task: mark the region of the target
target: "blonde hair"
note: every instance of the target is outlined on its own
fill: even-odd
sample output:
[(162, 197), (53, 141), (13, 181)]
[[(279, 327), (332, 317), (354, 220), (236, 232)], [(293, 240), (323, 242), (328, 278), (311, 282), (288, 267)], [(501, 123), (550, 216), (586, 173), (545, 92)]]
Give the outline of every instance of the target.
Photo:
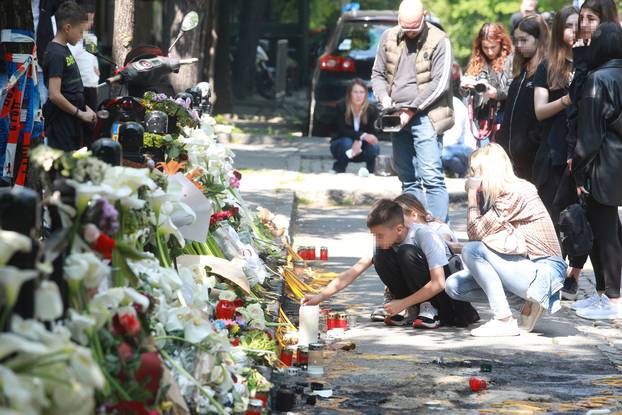
[(493, 205), (498, 196), (504, 192), (511, 184), (519, 179), (514, 172), (512, 162), (503, 148), (499, 144), (491, 143), (471, 153), (469, 160), (469, 177), (478, 176), (482, 179), (481, 186), (484, 199), (485, 205), (489, 207)]
[(405, 215), (411, 215), (415, 213), (423, 218), (427, 223), (434, 222), (445, 223), (438, 219), (433, 217), (425, 208), (423, 204), (417, 199), (417, 197), (409, 193), (404, 193), (394, 199), (394, 202), (398, 203), (402, 208)]

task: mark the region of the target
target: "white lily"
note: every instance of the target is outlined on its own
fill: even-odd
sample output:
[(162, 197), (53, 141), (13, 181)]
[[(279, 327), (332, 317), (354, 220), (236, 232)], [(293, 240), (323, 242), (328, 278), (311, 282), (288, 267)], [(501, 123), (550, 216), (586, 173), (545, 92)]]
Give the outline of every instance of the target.
[(35, 292), (35, 315), (39, 320), (46, 321), (53, 321), (61, 317), (63, 312), (63, 305), (62, 300), (58, 286), (54, 281), (43, 281)]
[(32, 243), (30, 238), (19, 233), (0, 229), (0, 266), (5, 265), (17, 251), (22, 252), (30, 252), (32, 248)]
[(261, 305), (257, 303), (253, 303), (245, 307), (236, 309), (236, 312), (239, 312), (246, 320), (249, 326), (249, 327), (262, 330), (265, 329), (265, 315)]
[(209, 336), (214, 330), (211, 322), (208, 317), (197, 310), (191, 309), (190, 317), (187, 321), (184, 328), (184, 338), (192, 343), (199, 343)]
[(81, 314), (73, 309), (68, 309), (68, 318), (65, 323), (70, 332), (73, 339), (80, 344), (87, 345), (89, 340), (87, 332), (94, 328), (97, 322), (95, 318), (88, 314)]
[(19, 376), (4, 366), (0, 366), (0, 384), (2, 387), (2, 395), (6, 397), (8, 406), (6, 410), (4, 408), (0, 409), (0, 413), (5, 414), (11, 414), (10, 409), (15, 410), (14, 414), (25, 415), (34, 415), (42, 413), (44, 409), (50, 404), (42, 393), (43, 384), (37, 379), (21, 376)]
[(237, 297), (237, 296), (234, 291), (228, 290), (224, 290), (220, 292), (219, 296), (219, 300), (234, 301)]
[(158, 261), (154, 259), (142, 259), (144, 260), (132, 261), (128, 261), (128, 264), (132, 270), (139, 278), (144, 280), (152, 287), (161, 290), (164, 295), (169, 299), (175, 298), (177, 290), (182, 287), (182, 281), (177, 273), (174, 269), (161, 267)]
[(11, 328), (12, 333), (19, 335), (28, 340), (41, 343), (51, 348), (64, 348), (70, 341), (70, 333), (61, 326), (55, 326), (53, 331), (47, 330), (45, 326), (39, 321), (31, 319), (24, 319), (17, 315), (12, 315)]
[(231, 375), (225, 366), (221, 364), (214, 367), (210, 375), (210, 383), (217, 391), (222, 392), (220, 393), (229, 391), (233, 388), (234, 384)]
[(156, 183), (149, 177), (149, 169), (139, 169), (116, 166), (108, 169), (106, 172), (103, 183), (104, 184), (108, 185), (114, 189), (116, 188), (129, 187), (134, 193), (140, 188), (144, 186), (151, 190), (155, 190), (157, 187)]
[(50, 147), (46, 145), (38, 145), (31, 151), (30, 158), (31, 161), (40, 166), (47, 172), (53, 167), (54, 161), (61, 157), (65, 153), (61, 150), (55, 149)]
[(101, 281), (110, 275), (110, 267), (102, 262), (94, 253), (90, 252), (84, 253), (72, 253), (65, 261), (64, 271), (65, 279), (71, 282), (79, 283), (83, 280), (85, 287), (93, 289), (99, 287)]
[(89, 303), (89, 309), (90, 313), (95, 319), (98, 327), (102, 327), (121, 307), (131, 305), (135, 303), (139, 304), (145, 311), (149, 306), (149, 299), (132, 288), (122, 287), (114, 287), (96, 295)]
[(105, 382), (104, 377), (99, 367), (93, 359), (90, 349), (82, 347), (76, 347), (75, 351), (70, 358), (70, 365), (75, 374), (77, 379), (82, 383), (99, 390), (103, 389)]
[(95, 413), (95, 405), (94, 392), (92, 388), (85, 385), (78, 381), (72, 381), (69, 385), (59, 383), (53, 385), (52, 397), (53, 403), (53, 409), (47, 412), (52, 415), (64, 415), (68, 414), (77, 415), (89, 415)]
[(23, 283), (37, 277), (38, 272), (34, 270), (22, 270), (12, 266), (0, 267), (0, 285), (3, 286), (5, 299), (4, 305), (10, 309), (14, 306)]
[(18, 352), (30, 355), (42, 355), (50, 352), (50, 348), (39, 342), (29, 340), (19, 335), (12, 333), (0, 333), (0, 361), (13, 353)]

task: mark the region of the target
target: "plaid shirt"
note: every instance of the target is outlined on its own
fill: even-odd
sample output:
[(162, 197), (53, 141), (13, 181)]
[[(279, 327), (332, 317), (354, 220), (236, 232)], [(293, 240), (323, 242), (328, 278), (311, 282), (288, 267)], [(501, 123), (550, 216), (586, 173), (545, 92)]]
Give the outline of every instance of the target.
[(535, 186), (524, 180), (520, 179), (497, 198), (494, 202), (495, 209), (490, 209), (485, 213), (480, 215), (468, 225), (467, 232), (470, 240), (481, 240), (485, 237), (496, 233), (504, 229), (504, 219), (520, 231), (526, 243), (528, 257), (532, 259), (541, 257), (556, 256), (561, 257), (561, 250), (556, 232), (551, 219), (537, 192)]

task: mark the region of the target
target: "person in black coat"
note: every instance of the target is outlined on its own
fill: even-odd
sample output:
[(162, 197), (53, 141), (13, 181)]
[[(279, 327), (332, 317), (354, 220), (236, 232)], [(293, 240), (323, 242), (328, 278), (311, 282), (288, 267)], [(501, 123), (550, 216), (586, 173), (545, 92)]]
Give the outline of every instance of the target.
[(364, 162), (368, 171), (373, 174), (375, 166), (375, 160), (380, 152), (379, 142), (375, 132), (374, 124), (378, 116), (378, 109), (369, 103), (367, 87), (362, 79), (354, 79), (347, 90), (345, 99), (337, 102), (335, 118), (336, 131), (331, 141), (330, 149), (335, 161), (332, 169), (337, 173), (344, 173), (349, 162)]
[(579, 101), (577, 122), (578, 128), (577, 141), (572, 162), (572, 172), (578, 192), (587, 195), (586, 214), (595, 236), (591, 255), (596, 255), (604, 277), (606, 298), (602, 299), (597, 307), (581, 309), (577, 312), (579, 316), (592, 319), (622, 318), (622, 303), (620, 303), (620, 291), (622, 264), (622, 226), (618, 214), (618, 207), (622, 205), (622, 188), (619, 181), (622, 176), (622, 29), (618, 23), (608, 22), (600, 25), (593, 34), (589, 48), (588, 75), (582, 88), (581, 98)]

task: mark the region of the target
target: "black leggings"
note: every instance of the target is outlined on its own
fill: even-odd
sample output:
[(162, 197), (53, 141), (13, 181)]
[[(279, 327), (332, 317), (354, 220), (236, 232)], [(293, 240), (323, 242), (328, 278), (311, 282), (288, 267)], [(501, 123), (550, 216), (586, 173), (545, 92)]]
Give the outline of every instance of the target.
[[(427, 259), (420, 247), (413, 245), (401, 245), (396, 252), (393, 248), (387, 250), (377, 249), (374, 258), (374, 266), (380, 278), (387, 287), (395, 299), (402, 299), (411, 295), (431, 281)], [(469, 303), (453, 300), (443, 291), (429, 300), (439, 311), (439, 319), (443, 325), (465, 327), (479, 320), (477, 312)], [(447, 275), (447, 268), (444, 274)]]

